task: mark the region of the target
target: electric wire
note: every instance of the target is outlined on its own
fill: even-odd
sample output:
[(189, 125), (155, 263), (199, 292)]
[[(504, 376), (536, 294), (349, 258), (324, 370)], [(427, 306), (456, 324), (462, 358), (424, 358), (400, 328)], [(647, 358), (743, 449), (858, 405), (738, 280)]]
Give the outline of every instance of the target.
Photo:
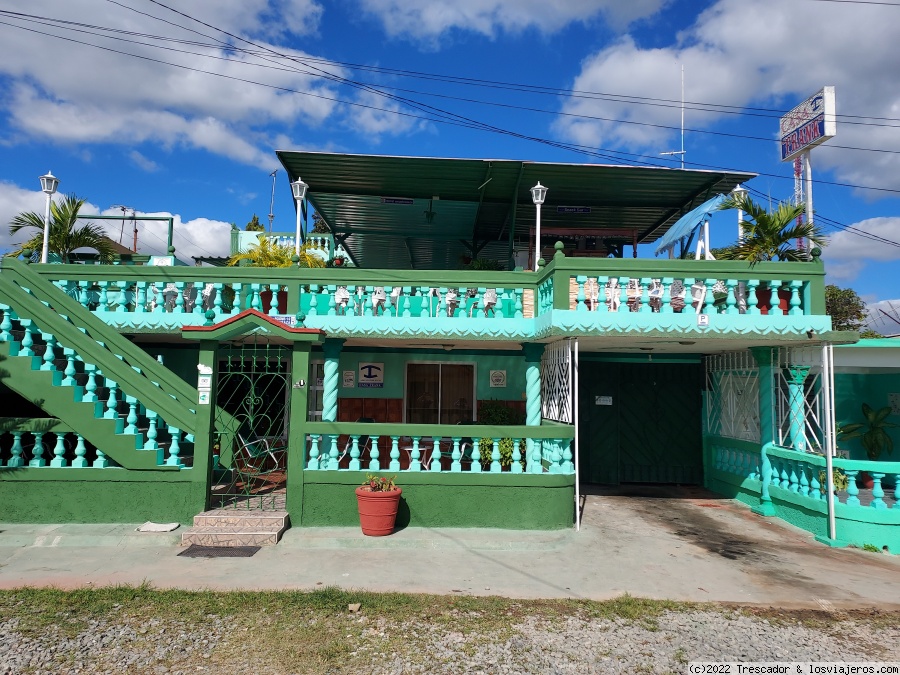
[[(449, 113), (436, 109), (431, 106), (424, 106), (419, 108), (420, 110), (425, 109), (432, 110), (459, 120), (464, 120), (465, 123), (454, 122), (446, 119), (442, 119), (436, 120), (432, 119), (429, 121), (438, 121), (476, 129), (488, 130), (515, 136), (516, 137), (545, 143), (563, 149), (567, 149), (608, 159), (615, 161), (622, 161), (617, 157), (611, 156), (599, 153), (595, 149), (584, 146), (578, 146), (574, 144), (569, 144), (561, 143), (517, 133), (502, 129), (460, 116), (455, 113)], [(201, 73), (210, 74), (246, 82), (253, 84), (280, 89), (306, 95), (313, 95), (308, 92), (302, 92), (264, 83), (256, 82), (212, 72), (193, 68), (180, 64), (176, 64), (126, 52), (123, 52), (98, 45), (56, 35), (39, 31), (34, 31), (21, 26), (17, 26), (8, 23), (4, 25), (10, 25), (53, 37), (67, 40), (121, 54), (157, 62)], [(176, 10), (169, 8), (162, 3), (151, 0), (153, 3), (177, 13), (188, 18), (190, 18), (214, 30), (219, 30), (229, 36), (243, 41), (242, 37), (234, 36), (226, 31), (222, 31), (214, 26), (205, 23)], [(409, 115), (400, 111), (395, 110), (378, 108), (374, 106), (369, 106), (350, 101), (343, 101), (339, 99), (330, 99), (342, 103), (352, 105), (357, 105), (366, 108), (371, 108), (394, 114), (405, 115)], [(112, 0), (109, 1), (121, 6), (162, 21), (183, 29), (197, 33), (197, 31), (185, 27), (145, 13), (126, 6)], [(869, 186), (860, 186), (848, 184), (834, 183), (819, 180), (818, 182), (826, 184), (832, 184), (863, 189), (870, 189), (899, 192), (885, 188), (876, 188)], [(870, 238), (874, 236), (869, 233), (839, 224), (835, 227), (840, 227)], [(337, 80), (348, 84), (365, 88), (366, 85), (362, 85), (346, 78), (338, 77)], [(624, 153), (620, 151), (610, 150), (604, 150), (604, 152), (609, 152), (617, 154), (624, 154), (638, 157), (642, 157), (633, 153)], [(765, 174), (763, 173), (759, 175), (767, 175), (783, 179), (788, 178), (786, 177), (774, 174)], [(895, 242), (881, 238), (878, 238), (884, 242), (896, 245), (900, 245)], [(647, 162), (640, 162), (643, 164), (660, 167), (659, 164)], [(386, 95), (375, 87), (374, 93)], [(718, 166), (716, 170), (735, 171), (732, 169), (724, 169)], [(202, 250), (205, 250), (194, 242), (188, 239), (190, 242)], [(273, 50), (267, 49), (267, 51), (284, 56)], [(330, 73), (325, 73), (329, 78), (336, 77)], [(403, 102), (407, 102), (407, 98), (399, 97)], [(243, 40), (249, 44), (255, 44), (249, 41)], [(204, 55), (193, 53), (193, 55), (205, 56)], [(697, 165), (697, 163), (690, 162), (690, 164)], [(410, 115), (416, 118), (420, 116)], [(320, 97), (324, 99), (330, 97)], [(820, 219), (825, 218), (820, 215)], [(412, 104), (418, 103), (413, 101)], [(290, 60), (298, 60), (294, 58)], [(317, 68), (316, 70), (322, 71)]]

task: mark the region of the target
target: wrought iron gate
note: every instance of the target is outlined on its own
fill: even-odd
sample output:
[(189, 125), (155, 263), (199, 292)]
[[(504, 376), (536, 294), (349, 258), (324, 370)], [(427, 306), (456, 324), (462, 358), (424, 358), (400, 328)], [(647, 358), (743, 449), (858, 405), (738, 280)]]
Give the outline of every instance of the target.
[(219, 349), (217, 398), (217, 432), (214, 451), (218, 450), (210, 502), (213, 507), (236, 507), (258, 509), (283, 509), (290, 405), (290, 347), (273, 344), (255, 335), (254, 341), (223, 345)]

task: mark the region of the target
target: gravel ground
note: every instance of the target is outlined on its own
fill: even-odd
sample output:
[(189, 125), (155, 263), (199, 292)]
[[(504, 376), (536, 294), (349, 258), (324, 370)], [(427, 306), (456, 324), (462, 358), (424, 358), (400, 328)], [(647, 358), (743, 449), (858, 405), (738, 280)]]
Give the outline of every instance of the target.
[(634, 620), (525, 616), (487, 636), (466, 629), (472, 617), (461, 616), (433, 624), (419, 621), (396, 622), (359, 615), (340, 617), (343, 643), (332, 660), (319, 653), (304, 666), (287, 666), (278, 655), (255, 647), (256, 636), (213, 614), (191, 622), (109, 616), (74, 627), (56, 623), (37, 633), (21, 630), (18, 619), (0, 619), (0, 671), (1, 675), (84, 673), (233, 673), (240, 674), (310, 672), (339, 673), (683, 673), (689, 661), (900, 661), (900, 621), (877, 626), (863, 618), (839, 618), (799, 623), (797, 615), (783, 614), (772, 620), (737, 611), (726, 610), (666, 611), (654, 617)]

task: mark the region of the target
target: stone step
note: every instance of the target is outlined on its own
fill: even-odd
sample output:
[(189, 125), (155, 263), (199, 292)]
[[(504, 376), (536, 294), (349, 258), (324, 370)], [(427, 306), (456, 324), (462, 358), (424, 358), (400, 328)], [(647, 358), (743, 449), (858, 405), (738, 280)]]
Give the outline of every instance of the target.
[(182, 546), (187, 546), (193, 544), (204, 546), (272, 546), (277, 544), (286, 527), (283, 526), (277, 529), (256, 529), (237, 526), (223, 526), (219, 527), (194, 527), (182, 533)]
[(216, 509), (209, 511), (203, 512), (194, 516), (193, 526), (203, 528), (220, 528), (241, 527), (252, 530), (275, 530), (284, 529), (289, 522), (287, 511), (270, 511), (227, 509)]

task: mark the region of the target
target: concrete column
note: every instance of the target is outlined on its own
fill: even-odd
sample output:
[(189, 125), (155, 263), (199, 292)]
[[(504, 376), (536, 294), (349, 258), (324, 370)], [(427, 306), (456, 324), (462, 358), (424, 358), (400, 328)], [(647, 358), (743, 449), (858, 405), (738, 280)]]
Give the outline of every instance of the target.
[(336, 422), (339, 379), (339, 359), (344, 339), (328, 338), (323, 342), (323, 348), (325, 359), (323, 369), (324, 373), (323, 382), (323, 401), (322, 422)]
[(805, 415), (806, 411), (804, 382), (810, 370), (809, 366), (790, 365), (785, 371), (789, 393), (790, 419), (789, 435), (792, 448), (797, 451), (803, 452), (807, 451), (805, 432)]
[[(302, 521), (303, 487), (304, 470), (306, 461), (306, 421), (307, 411), (310, 344), (305, 342), (296, 342), (292, 348), (290, 385), (289, 434), (288, 439), (286, 508), (293, 524), (300, 525)], [(296, 386), (301, 380), (306, 381), (304, 386)]]
[(523, 344), (526, 367), (526, 426), (540, 426), (542, 413), (540, 363), (546, 345), (534, 343)]

